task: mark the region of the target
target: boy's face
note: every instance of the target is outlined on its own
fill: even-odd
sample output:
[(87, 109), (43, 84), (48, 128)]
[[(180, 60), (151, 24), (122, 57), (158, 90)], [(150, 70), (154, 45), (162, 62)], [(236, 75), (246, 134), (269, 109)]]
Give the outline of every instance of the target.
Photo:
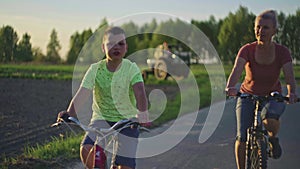
[(116, 35), (112, 34), (108, 34), (104, 40), (102, 45), (102, 49), (103, 51), (106, 55), (109, 60), (115, 60), (122, 59), (125, 55), (127, 51), (127, 47), (126, 38), (124, 34), (118, 34)]

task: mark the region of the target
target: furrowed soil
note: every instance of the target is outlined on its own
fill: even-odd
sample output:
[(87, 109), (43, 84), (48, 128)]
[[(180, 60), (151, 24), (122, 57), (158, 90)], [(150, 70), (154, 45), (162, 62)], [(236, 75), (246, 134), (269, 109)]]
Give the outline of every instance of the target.
[[(50, 127), (50, 125), (56, 121), (56, 117), (58, 112), (67, 108), (69, 103), (72, 98), (72, 81), (54, 80), (17, 79), (4, 78), (0, 78), (0, 156), (11, 157), (16, 157), (24, 152), (25, 148), (35, 146), (38, 144), (44, 144), (47, 142), (52, 140), (52, 137), (58, 136), (63, 132), (67, 132), (68, 128), (63, 131), (61, 129)], [(165, 93), (168, 99), (175, 97), (178, 91), (178, 87), (174, 86), (172, 87), (168, 85), (146, 85), (146, 93), (148, 93), (154, 89), (160, 89)], [(1, 158), (0, 165), (3, 159)]]

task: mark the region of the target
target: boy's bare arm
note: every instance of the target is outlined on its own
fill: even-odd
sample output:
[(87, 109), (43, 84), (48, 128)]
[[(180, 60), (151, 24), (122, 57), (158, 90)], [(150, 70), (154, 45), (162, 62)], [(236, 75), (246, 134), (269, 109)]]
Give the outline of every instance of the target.
[(67, 110), (67, 112), (68, 112), (70, 116), (72, 116), (76, 117), (76, 110), (80, 110), (82, 106), (83, 105), (84, 105), (90, 96), (92, 92), (92, 91), (86, 88), (82, 87), (80, 87), (75, 95), (71, 101), (69, 106)]
[(145, 91), (144, 83), (143, 82), (139, 82), (133, 85), (133, 89), (137, 103), (137, 108), (139, 111), (138, 115), (137, 115), (140, 122), (143, 123), (147, 123), (149, 122), (148, 107), (148, 103)]
[(148, 104), (145, 91), (144, 83), (143, 82), (139, 82), (133, 85), (133, 89), (137, 103), (137, 108), (140, 112), (147, 111), (148, 105)]
[(83, 87), (80, 87), (75, 95), (71, 101), (67, 110), (59, 112), (58, 117), (59, 118), (63, 116), (63, 114), (68, 114), (69, 116), (76, 117), (77, 119), (77, 115), (76, 110), (80, 110), (83, 104), (85, 104), (88, 99), (90, 96), (92, 92), (92, 91)]

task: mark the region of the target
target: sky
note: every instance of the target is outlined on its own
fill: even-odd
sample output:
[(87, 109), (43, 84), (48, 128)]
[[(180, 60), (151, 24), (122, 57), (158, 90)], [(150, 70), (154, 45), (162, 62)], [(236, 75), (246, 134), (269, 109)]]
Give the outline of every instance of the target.
[[(31, 42), (34, 47), (40, 47), (46, 54), (46, 47), (50, 38), (50, 34), (53, 29), (57, 31), (59, 40), (62, 46), (60, 53), (64, 58), (69, 48), (69, 44), (70, 36), (77, 31), (81, 32), (86, 29), (90, 28), (94, 31), (99, 25), (102, 19), (106, 18), (110, 24), (123, 19), (122, 18), (134, 19), (134, 16), (146, 13), (150, 16), (154, 13), (159, 13), (159, 16), (173, 16), (189, 22), (193, 19), (200, 21), (208, 20), (210, 16), (214, 16), (217, 20), (225, 18), (230, 12), (235, 13), (240, 6), (247, 7), (250, 13), (258, 14), (267, 9), (274, 9), (287, 15), (291, 14), (295, 14), (297, 9), (300, 9), (300, 0), (214, 0), (126, 0), (38, 0), (0, 0), (0, 27), (8, 25), (12, 26), (17, 33), (20, 39), (24, 33), (28, 33), (31, 37)], [(132, 21), (138, 23), (151, 22), (151, 17), (139, 21), (134, 20)], [(158, 20), (161, 18), (155, 18)]]

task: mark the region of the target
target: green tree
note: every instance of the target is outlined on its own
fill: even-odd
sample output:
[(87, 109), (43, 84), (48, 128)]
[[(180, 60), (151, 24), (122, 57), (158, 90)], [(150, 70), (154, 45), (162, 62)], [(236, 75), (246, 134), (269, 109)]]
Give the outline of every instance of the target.
[(144, 33), (142, 34), (137, 35), (140, 37), (137, 39), (136, 40), (137, 48), (139, 49), (143, 49), (151, 47), (155, 47), (156, 46), (151, 46), (151, 42), (153, 37), (153, 34), (156, 29), (158, 25), (156, 20), (154, 17), (150, 23), (145, 23), (145, 24), (141, 26), (140, 31)]
[(67, 55), (67, 63), (71, 64), (75, 63), (78, 57), (81, 50), (85, 44), (89, 39), (92, 35), (93, 33), (91, 29), (87, 29), (89, 30), (84, 30), (81, 34), (77, 32), (72, 35), (70, 39), (70, 46), (71, 46), (69, 51)]
[[(104, 19), (102, 19), (97, 29), (90, 35), (89, 36), (88, 41), (86, 41), (84, 45), (81, 50), (81, 51), (77, 57), (78, 58), (77, 60), (83, 63), (92, 63), (98, 61), (100, 57), (101, 59), (104, 57), (104, 53), (103, 53), (101, 48), (102, 42), (102, 38), (107, 27), (109, 26), (107, 21), (105, 17)], [(84, 36), (88, 37), (86, 35)], [(77, 46), (79, 44), (78, 42)], [(83, 34), (85, 34), (84, 32)], [(89, 33), (85, 33), (87, 34)]]
[(70, 64), (75, 63), (75, 62), (82, 47), (80, 40), (80, 34), (77, 32), (73, 34), (70, 39), (70, 46), (71, 46), (69, 51), (67, 55), (67, 59), (66, 62)]
[(9, 62), (14, 60), (14, 52), (15, 54), (18, 39), (18, 35), (17, 34), (11, 26), (3, 26), (0, 30), (0, 61), (3, 62)]
[(126, 33), (126, 37), (127, 35), (126, 41), (129, 47), (128, 48), (127, 55), (129, 55), (137, 51), (138, 50), (136, 44), (138, 38), (139, 26), (134, 23), (135, 22), (129, 21), (131, 22), (125, 23), (121, 26), (124, 30)]
[(33, 59), (32, 46), (30, 41), (31, 37), (29, 34), (25, 33), (22, 38), (20, 42), (18, 43), (16, 51), (15, 59), (16, 61), (20, 61), (24, 62), (23, 61), (27, 62), (28, 61), (32, 61)]
[(220, 23), (215, 20), (214, 16), (210, 16), (210, 19), (207, 21), (200, 21), (192, 20), (191, 23), (193, 24), (201, 30), (209, 39), (214, 46), (215, 47), (219, 46), (218, 38), (217, 38), (219, 31), (220, 27), (219, 24)]
[(300, 59), (300, 47), (299, 49), (300, 43), (300, 27), (299, 29), (300, 21), (300, 9), (298, 9), (295, 15), (289, 15), (286, 19), (286, 21), (282, 31), (285, 37), (283, 42), (282, 43), (288, 47), (291, 50), (292, 56), (298, 60)]
[(39, 47), (33, 47), (32, 49), (33, 59), (34, 61), (39, 62), (45, 62), (46, 61), (46, 57), (43, 53), (41, 48)]
[[(163, 44), (163, 42), (167, 42), (169, 44), (177, 44), (178, 42), (178, 38), (183, 37), (188, 37), (189, 35), (189, 34), (188, 30), (182, 30), (183, 27), (181, 27), (182, 22), (179, 20), (173, 21), (175, 20), (170, 19), (169, 20), (161, 22), (156, 28), (152, 36), (151, 42), (150, 46), (155, 48), (156, 47), (159, 45)], [(178, 37), (176, 38), (174, 38), (174, 37)], [(172, 37), (170, 36), (174, 36)]]
[(232, 63), (234, 62), (235, 58), (236, 55), (240, 47), (246, 43), (250, 42), (255, 40), (254, 31), (253, 32), (255, 15), (251, 13), (249, 13), (247, 8), (245, 7), (240, 6), (240, 7), (236, 13), (234, 14), (230, 12), (228, 16), (224, 19), (222, 24), (220, 28), (220, 31), (218, 35), (218, 40), (220, 45), (219, 48), (220, 55), (223, 61), (228, 61)]
[(55, 63), (59, 63), (61, 60), (61, 58), (59, 52), (61, 48), (61, 46), (58, 39), (57, 33), (55, 29), (53, 29), (50, 36), (50, 40), (47, 46), (47, 50), (46, 59), (47, 62)]
[(286, 17), (284, 13), (280, 12), (278, 15), (278, 23), (279, 25), (278, 30), (276, 34), (273, 38), (274, 41), (281, 44), (285, 44), (283, 43), (285, 42), (287, 37), (286, 36), (283, 31), (286, 20)]
[(153, 33), (157, 27), (158, 26), (157, 22), (155, 18), (154, 17), (150, 23), (148, 23), (150, 24), (146, 23), (142, 26), (141, 26), (140, 30), (141, 28), (141, 32)]
[(103, 18), (100, 22), (100, 23), (98, 27), (98, 29), (103, 28), (104, 27), (105, 29), (108, 25), (108, 22), (106, 18)]
[(274, 37), (273, 40), (278, 43), (286, 46), (290, 49), (292, 56), (295, 60), (300, 60), (300, 47), (299, 49), (300, 43), (300, 30), (299, 26), (300, 22), (300, 9), (297, 9), (295, 15), (291, 15), (293, 14), (287, 16), (283, 13), (281, 11), (278, 15), (278, 19), (279, 27), (277, 33)]

